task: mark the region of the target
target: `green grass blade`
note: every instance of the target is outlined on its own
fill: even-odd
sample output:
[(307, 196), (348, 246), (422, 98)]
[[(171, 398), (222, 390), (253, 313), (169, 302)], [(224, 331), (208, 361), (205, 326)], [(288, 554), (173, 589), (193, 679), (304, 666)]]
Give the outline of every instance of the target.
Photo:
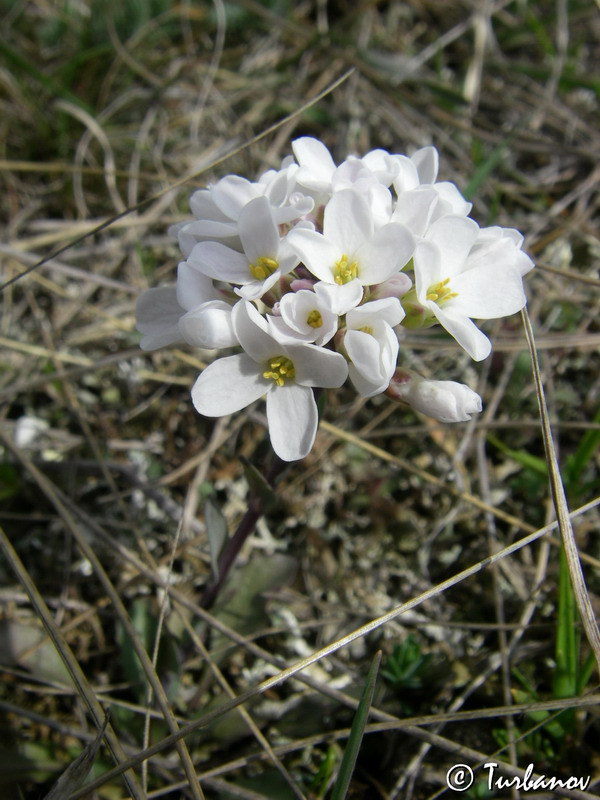
[[(580, 492), (580, 481), (587, 466), (592, 459), (600, 444), (600, 430), (592, 430), (586, 431), (576, 451), (567, 461), (565, 471), (565, 484), (569, 497), (576, 497)], [(594, 417), (592, 421), (596, 423), (600, 422), (600, 407)]]
[(488, 434), (487, 439), (492, 445), (523, 467), (543, 476), (547, 476), (548, 472), (547, 464), (545, 459), (530, 454), (523, 450), (516, 450), (506, 445), (494, 435)]
[(469, 200), (475, 196), (482, 185), (494, 171), (504, 158), (507, 152), (510, 141), (507, 139), (498, 145), (484, 162), (478, 166), (463, 192), (466, 199)]
[[(578, 687), (579, 637), (577, 629), (578, 615), (567, 563), (563, 548), (561, 548), (560, 557), (558, 615), (555, 648), (555, 657), (556, 665), (553, 682), (553, 697), (558, 698), (575, 697)], [(561, 722), (568, 728), (574, 719), (572, 710), (561, 716)]]
[(351, 731), (336, 781), (331, 796), (331, 800), (345, 800), (360, 748), (372, 701), (382, 655), (380, 650), (375, 656), (371, 665), (360, 702), (353, 720)]

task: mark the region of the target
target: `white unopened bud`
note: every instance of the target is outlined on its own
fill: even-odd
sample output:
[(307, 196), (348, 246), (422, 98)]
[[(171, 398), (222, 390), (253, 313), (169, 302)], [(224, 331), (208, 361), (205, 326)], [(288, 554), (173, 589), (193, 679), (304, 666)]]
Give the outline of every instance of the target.
[(482, 401), (480, 396), (465, 385), (452, 381), (427, 380), (416, 377), (403, 383), (394, 383), (394, 396), (406, 402), (416, 410), (445, 423), (467, 421), (471, 419), (471, 414), (481, 412), (482, 408)]

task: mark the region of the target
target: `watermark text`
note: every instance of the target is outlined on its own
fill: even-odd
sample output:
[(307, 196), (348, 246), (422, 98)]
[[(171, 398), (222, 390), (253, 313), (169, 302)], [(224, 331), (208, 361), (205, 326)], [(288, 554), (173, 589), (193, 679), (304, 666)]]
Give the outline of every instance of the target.
[[(486, 762), (482, 768), (487, 778), (487, 787), (490, 791), (494, 790), (517, 789), (523, 792), (545, 790), (566, 789), (579, 789), (585, 792), (592, 778), (575, 777), (559, 778), (542, 775), (534, 775), (534, 765), (529, 763), (522, 776), (504, 776), (498, 773), (498, 762)], [(474, 773), (472, 768), (465, 764), (456, 764), (448, 770), (446, 777), (447, 786), (455, 792), (466, 792), (474, 782)]]

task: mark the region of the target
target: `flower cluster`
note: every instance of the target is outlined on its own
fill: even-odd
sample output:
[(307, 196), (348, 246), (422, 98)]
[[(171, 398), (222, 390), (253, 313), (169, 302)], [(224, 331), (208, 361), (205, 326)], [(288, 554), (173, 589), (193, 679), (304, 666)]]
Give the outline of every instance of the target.
[(265, 395), (270, 437), (275, 452), (287, 462), (305, 457), (312, 447), (319, 422), (313, 388), (337, 388), (349, 379), (363, 398), (385, 392), (442, 421), (463, 421), (482, 408), (478, 394), (452, 381), (430, 381), (397, 366), (400, 328), (421, 328), (440, 323), (476, 361), (488, 356), (492, 344), (472, 320), (497, 318), (519, 311), (526, 303), (522, 279), (534, 264), (521, 248), (523, 237), (516, 230), (497, 227), (480, 228), (468, 214), (472, 208), (453, 183), (437, 181), (438, 153), (434, 147), (421, 148), (410, 157), (376, 149), (362, 157), (350, 156), (338, 167), (324, 144), (305, 136), (292, 142), (294, 156), (285, 159), (280, 170), (268, 170), (255, 183), (233, 174), (192, 195), (190, 203), (194, 219), (173, 228), (184, 257), (178, 267), (176, 286), (143, 291), (137, 303), (137, 328), (142, 333), (141, 348), (151, 350), (180, 341), (206, 349), (239, 348), (239, 352), (216, 359), (201, 374), (192, 389), (192, 400), (199, 413), (215, 417), (233, 413)]

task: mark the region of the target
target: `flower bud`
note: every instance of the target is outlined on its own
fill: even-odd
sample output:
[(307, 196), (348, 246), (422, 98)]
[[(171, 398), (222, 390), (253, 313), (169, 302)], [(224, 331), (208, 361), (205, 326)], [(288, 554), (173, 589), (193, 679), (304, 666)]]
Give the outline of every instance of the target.
[(301, 278), (299, 279), (295, 279), (291, 281), (290, 286), (291, 291), (296, 292), (303, 290), (314, 290), (315, 279)]
[(416, 329), (429, 327), (437, 321), (432, 314), (429, 308), (425, 307), (417, 298), (416, 289), (413, 287), (410, 291), (401, 297), (401, 303), (405, 312), (405, 316), (401, 323), (403, 327), (410, 329)]
[(385, 281), (375, 286), (372, 291), (370, 296), (372, 300), (393, 297), (401, 298), (409, 292), (412, 287), (412, 282), (408, 275), (403, 272), (398, 272)]
[(416, 410), (444, 423), (467, 421), (471, 419), (471, 414), (480, 412), (482, 408), (482, 400), (478, 394), (465, 385), (452, 381), (426, 380), (416, 376), (408, 381), (404, 372), (399, 381), (393, 379), (387, 392), (394, 397), (407, 403)]

